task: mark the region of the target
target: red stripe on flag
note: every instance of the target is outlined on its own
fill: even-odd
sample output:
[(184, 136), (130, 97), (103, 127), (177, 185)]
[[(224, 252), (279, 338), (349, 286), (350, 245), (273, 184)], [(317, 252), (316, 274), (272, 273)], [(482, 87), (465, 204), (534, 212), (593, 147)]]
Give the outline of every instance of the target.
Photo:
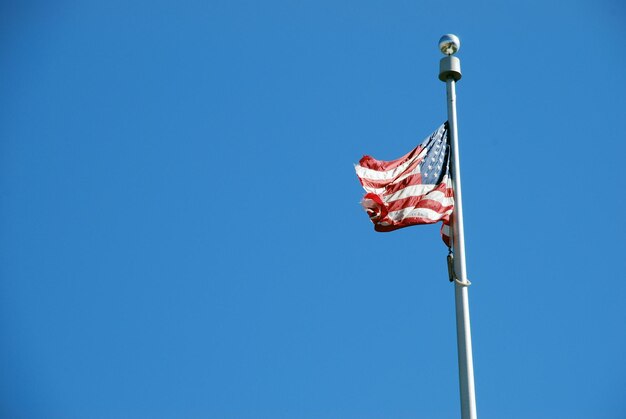
[(399, 166), (412, 158), (420, 153), (423, 148), (421, 145), (405, 155), (397, 159), (390, 161), (386, 161), (378, 160), (370, 156), (366, 155), (361, 158), (359, 162), (359, 165), (367, 169), (379, 171), (386, 171), (391, 170)]

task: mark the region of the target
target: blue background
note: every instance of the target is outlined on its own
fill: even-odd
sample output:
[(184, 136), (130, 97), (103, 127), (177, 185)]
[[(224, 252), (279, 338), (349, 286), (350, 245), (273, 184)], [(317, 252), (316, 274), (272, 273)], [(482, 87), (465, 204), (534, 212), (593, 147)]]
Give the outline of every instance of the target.
[(438, 80), (438, 37), (450, 31), (460, 36), (463, 78), (457, 86), (463, 191), (478, 412), (480, 418), (625, 418), (626, 410), (626, 328), (624, 256), (626, 89), (626, 7), (619, 1), (436, 2), (432, 1), (110, 1), (2, 2), (0, 17), (0, 417), (22, 418), (457, 418), (459, 409), (453, 286), (449, 284), (439, 226), (422, 226), (385, 234), (376, 233), (358, 203), (363, 193), (352, 167), (364, 153), (390, 160), (411, 150), (446, 119), (445, 85)]

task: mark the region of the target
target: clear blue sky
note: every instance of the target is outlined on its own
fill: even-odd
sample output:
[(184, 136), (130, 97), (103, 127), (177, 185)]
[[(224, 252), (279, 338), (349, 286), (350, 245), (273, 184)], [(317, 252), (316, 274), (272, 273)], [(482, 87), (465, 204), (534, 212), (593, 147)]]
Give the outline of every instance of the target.
[(400, 1), (114, 1), (4, 1), (0, 11), (0, 418), (458, 418), (459, 406), (453, 288), (448, 282), (439, 226), (422, 226), (385, 234), (376, 233), (358, 203), (363, 193), (352, 167), (364, 153), (390, 160), (409, 151), (446, 119), (445, 85), (438, 80), (438, 38), (449, 31), (460, 36), (463, 75), (457, 88), (466, 238), (479, 418), (626, 418), (626, 277), (624, 273), (626, 117), (626, 8), (622, 1), (426, 2)]

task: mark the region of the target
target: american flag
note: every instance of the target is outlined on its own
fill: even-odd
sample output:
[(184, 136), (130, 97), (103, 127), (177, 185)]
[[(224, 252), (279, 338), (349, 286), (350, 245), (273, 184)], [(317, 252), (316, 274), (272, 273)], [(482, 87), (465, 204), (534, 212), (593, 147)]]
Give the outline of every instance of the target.
[(355, 167), (356, 173), (366, 193), (361, 203), (373, 223), (376, 231), (385, 232), (417, 224), (432, 224), (443, 220), (441, 234), (446, 245), (450, 246), (450, 219), (454, 206), (452, 182), (449, 173), (450, 147), (448, 139), (448, 126), (447, 121), (412, 151), (400, 158), (392, 161), (377, 160), (369, 156), (364, 156)]

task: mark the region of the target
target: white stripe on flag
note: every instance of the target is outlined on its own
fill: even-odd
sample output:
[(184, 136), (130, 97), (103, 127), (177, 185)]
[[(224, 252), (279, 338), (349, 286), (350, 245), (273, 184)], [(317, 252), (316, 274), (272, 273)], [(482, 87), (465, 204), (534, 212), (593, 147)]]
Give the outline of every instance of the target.
[(420, 185), (411, 185), (404, 188), (399, 191), (387, 196), (382, 197), (385, 202), (392, 202), (397, 200), (406, 198), (414, 196), (421, 196), (426, 194), (430, 192), (439, 185), (419, 184)]
[(406, 218), (422, 218), (434, 221), (439, 221), (442, 217), (442, 213), (430, 209), (424, 208), (415, 208), (413, 207), (409, 208), (405, 208), (401, 210), (389, 212), (388, 217), (396, 221), (400, 221)]

